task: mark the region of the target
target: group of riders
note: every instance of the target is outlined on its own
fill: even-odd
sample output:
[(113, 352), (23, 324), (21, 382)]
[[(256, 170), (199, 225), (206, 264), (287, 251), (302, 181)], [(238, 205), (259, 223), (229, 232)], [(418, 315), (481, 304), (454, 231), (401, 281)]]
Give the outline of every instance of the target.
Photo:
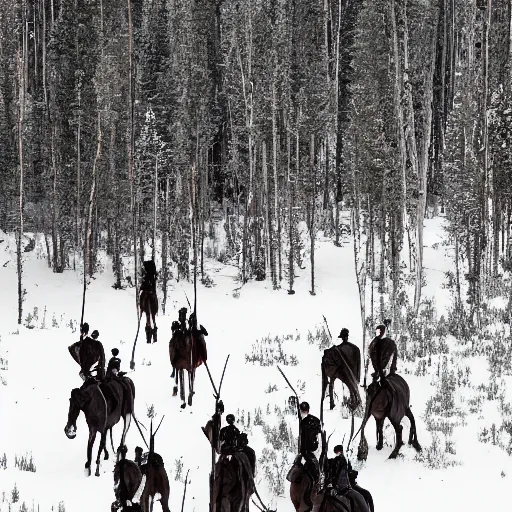
[[(335, 458), (326, 460), (323, 469), (323, 476), (315, 453), (319, 447), (319, 440), (322, 434), (322, 424), (318, 418), (310, 414), (310, 405), (306, 402), (302, 402), (299, 406), (300, 417), (299, 444), (299, 454), (293, 464), (302, 464), (303, 469), (310, 478), (311, 484), (309, 489), (316, 488), (317, 492), (325, 491), (326, 494), (334, 498), (346, 496), (349, 491), (358, 491), (368, 503), (372, 496), (357, 485), (356, 480), (358, 472), (353, 470), (350, 464), (345, 458), (342, 444), (334, 447)], [(382, 387), (394, 393), (392, 379), (386, 378), (396, 373), (397, 367), (397, 347), (395, 341), (385, 336), (386, 330), (386, 325), (377, 325), (376, 330), (376, 335), (369, 345), (369, 355), (373, 368), (372, 379)], [(357, 348), (348, 341), (349, 335), (349, 329), (343, 328), (338, 337), (342, 341), (338, 346), (348, 345)], [(306, 505), (313, 507), (310, 496), (312, 492), (306, 492), (304, 497)], [(373, 502), (370, 507), (373, 511)]]
[[(306, 401), (299, 404), (300, 423), (299, 436), (299, 453), (293, 465), (302, 465), (304, 471), (310, 478), (311, 484), (310, 488), (334, 498), (346, 496), (349, 491), (359, 491), (367, 502), (372, 499), (369, 493), (357, 485), (356, 480), (358, 472), (354, 471), (344, 455), (343, 446), (339, 444), (334, 447), (335, 458), (326, 459), (321, 470), (315, 453), (318, 449), (322, 433), (322, 425), (319, 419), (310, 413), (310, 406)], [(256, 458), (254, 450), (248, 446), (247, 434), (241, 432), (235, 425), (235, 415), (229, 414), (225, 417), (227, 425), (220, 429), (221, 417), (224, 412), (223, 402), (219, 400), (216, 406), (216, 412), (203, 430), (217, 453), (221, 456), (220, 462), (234, 458), (249, 466), (254, 477)], [(397, 346), (393, 340), (385, 336), (387, 326), (379, 324), (376, 328), (376, 335), (370, 344), (368, 351), (373, 368), (372, 379), (393, 393), (393, 384), (386, 378), (396, 373), (397, 355)], [(99, 382), (122, 378), (126, 373), (121, 371), (121, 362), (118, 349), (114, 348), (106, 369), (103, 362), (99, 360), (95, 378), (89, 372), (80, 371), (80, 376), (86, 383), (90, 381)], [(202, 325), (198, 328), (194, 312), (190, 315), (187, 323), (187, 308), (180, 308), (178, 321), (172, 323), (172, 333), (192, 334), (196, 332), (204, 335), (208, 334)], [(99, 332), (95, 329), (89, 338), (89, 324), (82, 323), (80, 340), (68, 348), (75, 361), (81, 349), (89, 344), (98, 343)], [(141, 290), (155, 291), (157, 274), (152, 260), (144, 268)], [(342, 340), (338, 347), (359, 352), (358, 348), (348, 341), (349, 329), (343, 328), (338, 338)], [(304, 499), (306, 504), (312, 508), (311, 492), (306, 492)], [(137, 456), (140, 462), (142, 449), (138, 447)], [(373, 511), (373, 502), (370, 507)]]

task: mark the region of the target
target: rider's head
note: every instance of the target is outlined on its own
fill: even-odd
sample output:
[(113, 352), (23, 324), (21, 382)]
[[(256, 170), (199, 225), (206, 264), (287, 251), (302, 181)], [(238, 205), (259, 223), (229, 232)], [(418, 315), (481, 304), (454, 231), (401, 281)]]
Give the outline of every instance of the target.
[(226, 417), (226, 422), (230, 425), (231, 425), (235, 422), (235, 418), (233, 414), (228, 414)]
[(379, 337), (383, 337), (386, 329), (387, 328), (383, 325), (381, 324), (376, 327), (376, 336)]
[(87, 323), (83, 323), (81, 327), (81, 334), (88, 334), (89, 330), (89, 324)]
[(135, 453), (136, 457), (137, 458), (142, 456), (143, 450), (141, 447), (137, 446), (135, 449)]
[(341, 445), (336, 445), (334, 448), (334, 452), (336, 456), (341, 455), (339, 454), (343, 455), (343, 446)]
[(223, 414), (224, 412), (224, 405), (222, 400), (219, 400), (216, 407), (216, 412), (219, 414)]
[(310, 408), (309, 404), (306, 402), (302, 402), (299, 406), (300, 413), (302, 418), (304, 418), (309, 414)]
[(97, 339), (99, 336), (99, 332), (96, 330), (94, 330), (91, 335), (92, 339)]
[(119, 353), (119, 350), (116, 348), (115, 348), (111, 350), (111, 352), (113, 356), (113, 357), (117, 357)]
[(347, 341), (349, 336), (349, 331), (347, 328), (343, 328), (340, 332), (340, 335), (337, 337), (340, 338), (344, 341)]

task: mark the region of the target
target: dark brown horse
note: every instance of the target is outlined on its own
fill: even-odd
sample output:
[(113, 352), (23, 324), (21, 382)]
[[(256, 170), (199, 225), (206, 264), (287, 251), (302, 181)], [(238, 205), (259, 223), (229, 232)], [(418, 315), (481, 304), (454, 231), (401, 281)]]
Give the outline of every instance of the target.
[(317, 500), (316, 486), (314, 485), (310, 475), (305, 471), (303, 465), (300, 463), (295, 463), (286, 478), (290, 481), (290, 498), (295, 508), (296, 512), (309, 512), (314, 509), (304, 500), (308, 493), (312, 504), (314, 505)]
[(422, 451), (417, 438), (415, 420), (410, 407), (410, 390), (408, 385), (402, 377), (396, 374), (391, 374), (386, 379), (385, 383), (381, 385), (377, 382), (373, 382), (368, 388), (366, 394), (366, 409), (361, 428), (361, 437), (357, 456), (359, 460), (366, 460), (368, 453), (368, 445), (364, 435), (364, 428), (371, 414), (376, 419), (377, 439), (377, 450), (381, 450), (383, 446), (383, 429), (384, 421), (387, 417), (395, 429), (396, 439), (395, 447), (389, 457), (391, 459), (396, 458), (403, 443), (401, 422), (404, 416), (407, 416), (411, 424), (408, 444), (413, 446), (418, 451)]
[(325, 350), (323, 355), (321, 364), (322, 378), (322, 405), (324, 399), (327, 386), (329, 384), (330, 407), (331, 411), (335, 406), (333, 397), (335, 380), (340, 379), (348, 388), (350, 395), (349, 407), (353, 412), (361, 403), (358, 386), (360, 378), (360, 364), (361, 358), (359, 348), (351, 343), (345, 342), (341, 344)]
[(315, 496), (313, 512), (370, 512), (367, 503), (362, 495), (354, 489), (350, 489), (343, 495), (334, 497), (329, 494), (325, 495), (324, 491), (317, 494)]
[(76, 421), (81, 411), (83, 411), (89, 428), (89, 436), (87, 450), (86, 475), (90, 477), (91, 469), (92, 450), (98, 431), (101, 435), (100, 444), (96, 461), (97, 466), (95, 475), (99, 476), (100, 459), (101, 451), (105, 451), (105, 460), (109, 459), (106, 447), (106, 440), (108, 430), (112, 439), (112, 428), (123, 418), (124, 425), (120, 446), (124, 445), (127, 432), (129, 428), (134, 408), (135, 387), (131, 379), (124, 377), (121, 379), (114, 379), (102, 384), (95, 382), (86, 381), (80, 389), (76, 388), (71, 391), (68, 419), (64, 432), (69, 439), (74, 439), (76, 435)]
[(175, 330), (169, 343), (169, 352), (171, 364), (175, 373), (175, 385), (173, 389), (173, 396), (176, 396), (178, 391), (178, 377), (180, 385), (180, 397), (182, 401), (181, 409), (186, 407), (185, 398), (184, 375), (184, 371), (187, 371), (188, 375), (189, 392), (188, 397), (188, 405), (191, 406), (194, 393), (195, 372), (197, 367), (207, 360), (206, 342), (203, 333), (196, 329), (191, 331)]
[[(118, 460), (114, 469), (114, 489), (116, 500), (112, 505), (112, 512), (116, 511), (122, 507), (124, 511), (133, 509), (133, 501), (142, 483), (142, 474), (138, 465), (134, 462), (125, 458), (126, 452), (126, 446), (121, 446), (118, 450)], [(122, 457), (119, 461), (119, 454)]]
[(97, 377), (99, 380), (103, 380), (105, 375), (105, 355), (102, 343), (98, 340), (87, 336), (83, 340), (68, 347), (68, 349), (72, 357), (81, 368), (80, 374), (84, 380), (91, 377), (91, 371), (93, 366), (97, 363)]
[(213, 490), (213, 512), (249, 512), (249, 500), (255, 489), (253, 477), (253, 470), (251, 462), (245, 453), (236, 451), (234, 455), (221, 455), (215, 466), (215, 478)]

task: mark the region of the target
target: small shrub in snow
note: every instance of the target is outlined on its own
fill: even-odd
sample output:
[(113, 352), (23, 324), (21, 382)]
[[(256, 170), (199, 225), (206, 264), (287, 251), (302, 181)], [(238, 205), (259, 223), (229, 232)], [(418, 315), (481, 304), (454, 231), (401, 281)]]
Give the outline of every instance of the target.
[(174, 463), (175, 465), (175, 481), (182, 481), (183, 466), (182, 457), (178, 458), (180, 459), (175, 459)]
[(256, 426), (260, 426), (264, 424), (264, 423), (262, 415), (262, 411), (260, 407), (259, 407), (255, 410), (255, 414), (253, 424)]
[(53, 314), (52, 321), (52, 328), (58, 328), (59, 326), (59, 325), (55, 316), (55, 314)]
[(19, 491), (16, 484), (15, 482), (14, 487), (11, 492), (11, 502), (13, 503), (17, 503), (19, 500)]
[(275, 452), (277, 451), (265, 447), (258, 462), (260, 469), (263, 473), (269, 487), (270, 493), (275, 496), (283, 496), (285, 489), (285, 480), (291, 464), (289, 455), (283, 451)]
[(274, 384), (269, 384), (265, 392), (266, 393), (268, 394), (273, 392), (278, 391), (278, 389), (276, 385)]
[(309, 344), (316, 344), (320, 350), (324, 350), (330, 347), (334, 343), (331, 339), (323, 325), (316, 325), (314, 334), (312, 331), (308, 330), (307, 337)]
[(59, 502), (58, 508), (58, 512), (65, 512), (65, 506), (64, 502), (60, 501), (62, 502)]
[(207, 288), (211, 288), (215, 286), (215, 284), (212, 278), (207, 274), (205, 274), (205, 275), (201, 280), (202, 284)]
[(19, 457), (15, 454), (15, 466), (21, 471), (36, 472), (36, 467), (33, 460), (32, 454), (26, 454)]
[(5, 453), (5, 451), (3, 455), (0, 459), (0, 468), (7, 469), (7, 458)]
[(246, 354), (245, 357), (246, 362), (258, 363), (262, 366), (272, 366), (276, 364), (295, 366), (299, 363), (295, 355), (288, 356), (283, 349), (283, 341), (291, 339), (293, 335), (290, 335), (283, 337), (276, 336), (272, 339), (269, 335), (257, 341), (252, 346), (251, 354)]
[(444, 448), (441, 440), (441, 436), (437, 433), (433, 431), (432, 436), (432, 441), (431, 446), (423, 447), (422, 451), (416, 454), (415, 460), (421, 463), (430, 469), (443, 469), (460, 464), (451, 458), (452, 452), (454, 452), (453, 443), (450, 441), (445, 441)]

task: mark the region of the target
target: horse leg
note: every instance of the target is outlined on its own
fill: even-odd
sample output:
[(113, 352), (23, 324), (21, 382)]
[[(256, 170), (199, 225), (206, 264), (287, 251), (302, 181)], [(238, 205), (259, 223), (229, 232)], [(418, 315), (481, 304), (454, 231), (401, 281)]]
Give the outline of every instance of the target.
[(120, 446), (125, 446), (126, 440), (126, 436), (131, 423), (131, 419), (132, 417), (131, 413), (127, 413), (123, 418), (124, 425), (123, 426), (123, 432), (122, 434)]
[(150, 313), (146, 306), (145, 310), (146, 320), (146, 328), (145, 326), (146, 337), (147, 343), (151, 343), (152, 330), (151, 326), (150, 317)]
[(96, 469), (95, 476), (99, 477), (100, 475), (100, 468), (101, 454), (105, 447), (106, 443), (107, 432), (105, 429), (105, 432), (101, 433), (100, 444), (96, 461)]
[(376, 426), (377, 440), (377, 444), (376, 449), (380, 451), (383, 447), (383, 432), (384, 418), (380, 419), (376, 419)]
[(174, 366), (173, 368), (173, 375), (171, 378), (175, 377), (175, 384), (173, 388), (173, 397), (177, 395), (178, 391), (178, 383), (179, 371), (181, 370), (177, 370)]
[(404, 444), (402, 438), (402, 432), (403, 428), (400, 424), (395, 421), (396, 422), (392, 422), (392, 424), (395, 430), (396, 440), (395, 448), (394, 449), (388, 458), (392, 459), (396, 458), (402, 445)]
[[(104, 460), (108, 460), (109, 458), (109, 454), (107, 448), (106, 449), (107, 442), (105, 442), (104, 451)], [(110, 436), (112, 442), (112, 428), (110, 428)], [(115, 456), (115, 451), (113, 447), (112, 445), (113, 453)]]
[(188, 372), (189, 393), (188, 400), (188, 405), (191, 406), (192, 404), (192, 400), (194, 393), (194, 388), (195, 372), (195, 368)]
[(96, 432), (98, 432), (94, 429), (90, 429), (89, 432), (89, 436), (87, 450), (87, 461), (85, 465), (85, 476), (90, 476), (91, 474), (91, 469), (90, 469), (92, 458), (92, 450), (94, 442), (96, 437)]
[(408, 444), (413, 446), (417, 451), (421, 451), (421, 447), (419, 444), (417, 437), (417, 432), (416, 428), (415, 419), (409, 407), (408, 406), (405, 413), (410, 422), (410, 431)]
[(182, 401), (181, 409), (182, 408), (183, 409), (186, 407), (185, 398), (184, 377), (184, 370), (180, 368), (179, 372), (180, 388), (180, 397)]
[(334, 387), (335, 379), (334, 377), (329, 379), (329, 386), (330, 406), (330, 410), (333, 410), (335, 406), (334, 401)]
[(153, 332), (152, 330), (153, 338), (153, 342), (156, 343), (157, 341), (157, 331), (158, 329), (156, 323), (155, 316), (156, 318), (156, 313), (155, 308), (152, 308), (151, 310), (151, 314), (153, 322)]

